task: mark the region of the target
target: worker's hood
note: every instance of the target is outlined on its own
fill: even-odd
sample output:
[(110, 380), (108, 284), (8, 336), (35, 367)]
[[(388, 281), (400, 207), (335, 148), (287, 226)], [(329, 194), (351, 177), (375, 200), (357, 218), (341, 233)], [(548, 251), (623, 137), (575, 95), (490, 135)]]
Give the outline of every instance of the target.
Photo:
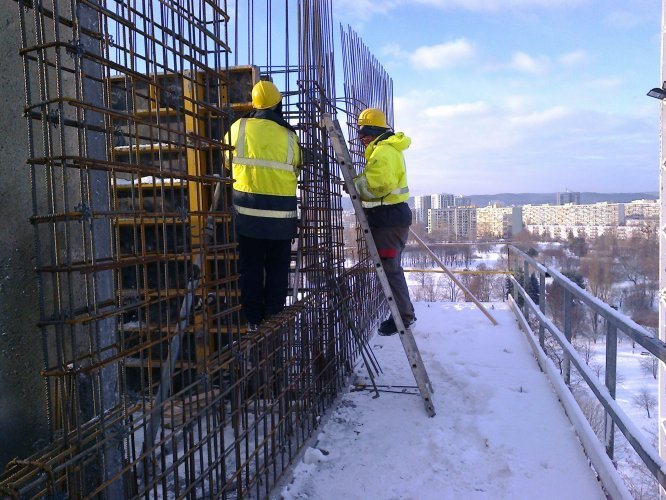
[(390, 146), (401, 152), (409, 148), (411, 144), (411, 139), (402, 132), (396, 132), (386, 137), (387, 134), (382, 134), (367, 146), (365, 153), (366, 160), (372, 153), (377, 146)]

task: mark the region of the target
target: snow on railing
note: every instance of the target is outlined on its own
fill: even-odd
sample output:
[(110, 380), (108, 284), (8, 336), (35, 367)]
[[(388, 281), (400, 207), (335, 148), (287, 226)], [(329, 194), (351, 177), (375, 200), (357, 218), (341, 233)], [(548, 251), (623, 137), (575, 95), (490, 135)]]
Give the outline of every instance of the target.
[[(652, 475), (662, 487), (666, 487), (666, 462), (640, 429), (615, 401), (617, 356), (617, 332), (621, 331), (661, 361), (666, 363), (666, 344), (653, 336), (650, 332), (580, 287), (557, 270), (545, 266), (515, 247), (510, 245), (509, 252), (517, 257), (523, 271), (524, 284), (511, 275), (513, 290), (512, 305), (542, 368), (549, 376), (578, 433), (582, 443), (596, 470), (612, 498), (625, 498), (626, 487), (617, 483), (617, 473), (613, 468), (614, 452), (614, 426), (618, 427)], [(574, 303), (585, 304), (607, 321), (605, 385), (600, 383), (590, 368), (571, 343), (572, 335), (572, 312)], [(571, 405), (570, 399), (575, 401), (570, 390), (570, 367), (572, 362), (598, 401), (604, 408), (606, 416), (605, 435), (605, 455), (609, 460), (600, 456), (596, 447), (601, 445), (588, 421), (576, 418), (580, 409), (576, 403), (576, 411)], [(553, 320), (546, 316), (546, 296), (544, 283), (547, 276), (564, 289), (564, 299), (563, 332), (558, 328)], [(559, 370), (545, 352), (546, 330), (562, 349), (564, 358)], [(530, 277), (530, 269), (539, 274), (540, 287), (538, 305), (527, 290)], [(538, 335), (539, 343), (535, 342), (529, 319), (530, 313), (534, 315), (539, 327)], [(562, 387), (569, 388), (565, 393), (561, 391)]]

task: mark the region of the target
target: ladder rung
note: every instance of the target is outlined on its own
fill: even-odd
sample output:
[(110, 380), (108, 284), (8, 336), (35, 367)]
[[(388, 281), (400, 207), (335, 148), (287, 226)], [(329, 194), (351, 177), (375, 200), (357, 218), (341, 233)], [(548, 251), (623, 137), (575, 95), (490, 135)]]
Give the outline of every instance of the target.
[(369, 252), (375, 264), (375, 269), (393, 317), (395, 319), (401, 341), (417, 384), (428, 415), (435, 416), (435, 410), (431, 395), (433, 389), (412, 333), (410, 329), (405, 328), (396, 304), (393, 298), (391, 289), (372, 235), (370, 231), (370, 227), (359, 196), (353, 183), (354, 176), (353, 163), (338, 121), (333, 119), (329, 114), (323, 114), (323, 123), (327, 131), (337, 158), (338, 162), (360, 226), (363, 232)]

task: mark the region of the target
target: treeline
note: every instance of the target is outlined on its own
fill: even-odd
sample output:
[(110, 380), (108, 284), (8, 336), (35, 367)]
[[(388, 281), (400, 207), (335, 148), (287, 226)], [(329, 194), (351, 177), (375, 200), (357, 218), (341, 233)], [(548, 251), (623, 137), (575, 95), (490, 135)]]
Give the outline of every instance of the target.
[[(528, 234), (521, 236), (520, 240), (515, 242), (516, 246), (531, 253), (540, 262), (559, 271), (593, 295), (612, 307), (621, 311), (639, 324), (656, 332), (658, 321), (657, 303), (659, 280), (658, 272), (659, 248), (657, 236), (654, 231), (646, 231), (629, 239), (620, 239), (611, 234), (588, 240), (582, 237), (569, 236), (566, 240), (558, 242), (542, 242)], [(581, 314), (574, 316), (574, 335), (579, 334), (596, 338), (600, 332), (600, 318), (595, 313)], [(562, 307), (558, 303), (562, 294), (556, 285), (548, 285), (548, 304), (556, 323), (560, 320)]]
[[(620, 310), (642, 326), (656, 330), (658, 321), (657, 305), (658, 289), (658, 267), (659, 253), (657, 236), (654, 231), (647, 230), (629, 239), (619, 239), (612, 232), (593, 239), (570, 236), (563, 240), (547, 240), (543, 237), (524, 232), (511, 242), (543, 264), (558, 270), (602, 301)], [(476, 242), (444, 243), (429, 241), (428, 246), (448, 269), (460, 272), (457, 277), (480, 301), (500, 301), (505, 299), (509, 289), (509, 281), (504, 273), (509, 271), (505, 244)], [(434, 301), (451, 301), (464, 300), (464, 295), (445, 274), (417, 272), (409, 275), (415, 300)], [(432, 258), (414, 241), (409, 241), (403, 255), (403, 267), (427, 270), (438, 269)], [(599, 317), (580, 314), (574, 326), (582, 335), (597, 336), (601, 326)], [(358, 236), (354, 230), (346, 234), (348, 258), (352, 263), (357, 261)], [(561, 308), (558, 304), (561, 293), (556, 287), (547, 290), (554, 319), (558, 322)], [(530, 277), (528, 291), (536, 302), (539, 294), (537, 277)], [(496, 259), (481, 264), (484, 255), (493, 254)], [(522, 277), (515, 271), (514, 276), (524, 282)]]

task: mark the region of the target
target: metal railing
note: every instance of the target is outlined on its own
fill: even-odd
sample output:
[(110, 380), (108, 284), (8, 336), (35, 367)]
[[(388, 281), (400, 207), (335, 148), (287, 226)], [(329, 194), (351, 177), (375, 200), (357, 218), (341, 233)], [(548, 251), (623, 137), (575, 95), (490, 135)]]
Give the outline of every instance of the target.
[[(599, 456), (595, 449), (599, 444), (598, 438), (589, 438), (595, 434), (585, 419), (586, 429), (577, 428), (581, 441), (602, 480), (605, 468), (608, 474), (609, 461), (615, 460), (615, 426), (619, 429), (654, 478), (662, 487), (666, 486), (666, 463), (657, 450), (615, 401), (617, 381), (617, 345), (619, 332), (625, 334), (662, 363), (666, 362), (666, 344), (653, 336), (650, 332), (580, 287), (560, 272), (545, 266), (514, 246), (509, 246), (509, 267), (524, 278), (521, 282), (511, 275), (512, 293), (511, 301), (522, 328), (526, 331), (541, 366), (552, 378), (554, 373), (567, 389), (559, 395), (569, 414), (580, 413), (580, 408), (566, 404), (571, 399), (572, 365), (596, 399), (603, 407), (605, 414), (603, 441), (605, 457)], [(605, 376), (603, 385), (572, 344), (574, 308), (587, 307), (606, 322)], [(554, 320), (546, 291), (547, 279), (563, 289), (563, 298), (558, 321)], [(625, 486), (616, 483), (613, 498), (624, 498), (627, 494)], [(528, 283), (532, 276), (538, 276), (538, 299)], [(559, 367), (552, 362), (555, 347), (560, 349)], [(604, 486), (612, 485), (615, 479), (607, 477)]]

